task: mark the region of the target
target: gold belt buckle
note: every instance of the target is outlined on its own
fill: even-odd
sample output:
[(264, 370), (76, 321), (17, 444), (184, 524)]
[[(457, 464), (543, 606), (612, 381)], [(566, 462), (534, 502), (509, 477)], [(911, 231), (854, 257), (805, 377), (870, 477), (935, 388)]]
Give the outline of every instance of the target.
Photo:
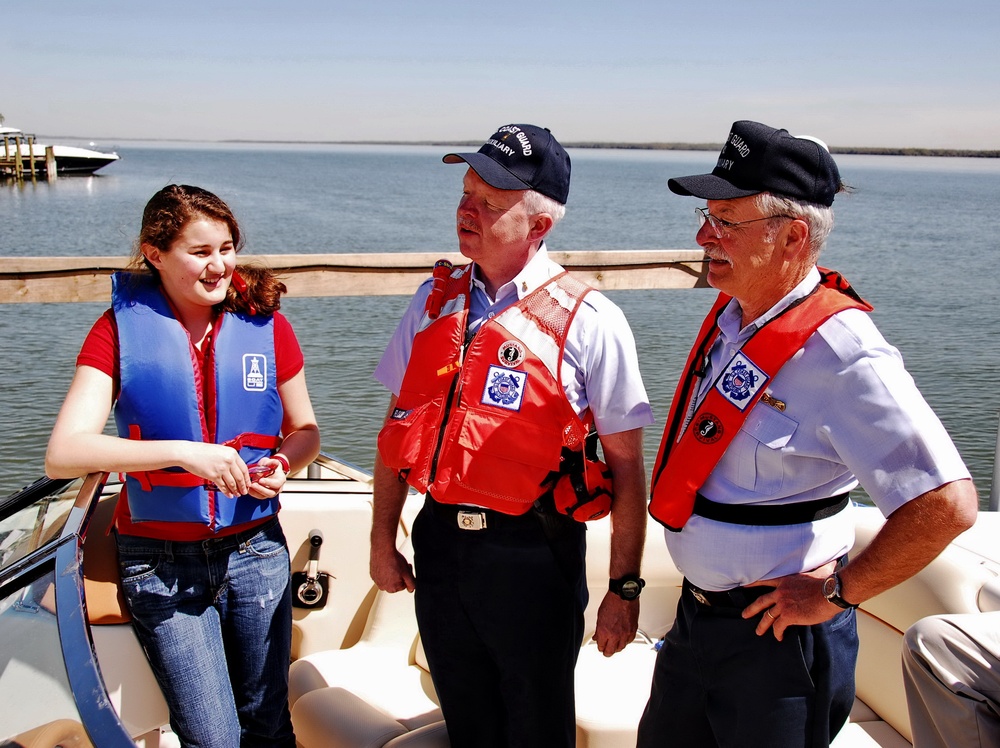
[(486, 515), (482, 512), (458, 511), (457, 516), (457, 523), (459, 528), (463, 530), (470, 530), (475, 531), (487, 529)]

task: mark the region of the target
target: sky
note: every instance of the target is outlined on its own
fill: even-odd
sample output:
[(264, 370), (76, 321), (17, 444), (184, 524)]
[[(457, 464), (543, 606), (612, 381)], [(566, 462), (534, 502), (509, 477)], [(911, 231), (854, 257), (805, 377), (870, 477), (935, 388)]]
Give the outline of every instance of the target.
[(295, 2), (247, 0), (31, 0), (17, 12), (30, 19), (31, 33), (3, 34), (0, 49), (6, 72), (0, 83), (0, 111), (8, 125), (41, 135), (112, 141), (119, 139), (347, 141), (483, 141), (506, 122), (548, 126), (560, 141), (721, 143), (734, 120), (751, 119), (822, 139), (832, 146), (1000, 149), (1000, 3), (995, 0), (760, 0), (696, 2), (689, 0), (540, 0), (485, 3), (447, 0), (302, 0)]

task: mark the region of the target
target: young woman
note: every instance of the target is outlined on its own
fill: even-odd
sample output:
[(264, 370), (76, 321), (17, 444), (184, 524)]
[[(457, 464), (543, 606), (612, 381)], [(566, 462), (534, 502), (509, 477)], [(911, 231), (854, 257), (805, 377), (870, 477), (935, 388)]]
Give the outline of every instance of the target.
[[(49, 441), (45, 470), (51, 477), (73, 477), (96, 471), (125, 473), (125, 488), (116, 508), (115, 525), (123, 585), (135, 628), (169, 706), (172, 726), (183, 745), (215, 748), (296, 746), (286, 700), (291, 630), (290, 562), (286, 542), (277, 520), (278, 496), (289, 472), (306, 466), (319, 452), (319, 433), (306, 385), (301, 349), (288, 322), (277, 310), (284, 286), (264, 268), (236, 267), (242, 244), (239, 226), (229, 207), (211, 192), (185, 185), (171, 185), (158, 192), (147, 204), (129, 272), (114, 274), (112, 306), (93, 326), (78, 357), (76, 372)], [(113, 405), (118, 436), (103, 433)]]

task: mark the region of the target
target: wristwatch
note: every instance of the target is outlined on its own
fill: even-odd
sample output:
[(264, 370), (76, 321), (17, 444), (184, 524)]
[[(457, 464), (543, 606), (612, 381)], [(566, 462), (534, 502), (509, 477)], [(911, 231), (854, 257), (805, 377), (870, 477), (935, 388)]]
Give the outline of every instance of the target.
[(825, 597), (828, 601), (844, 609), (858, 608), (858, 605), (847, 602), (841, 595), (842, 585), (838, 572), (835, 572), (828, 577), (824, 581), (822, 590)]
[(645, 585), (645, 580), (634, 574), (630, 574), (616, 579), (610, 579), (609, 584), (609, 590), (616, 594), (624, 600), (629, 601), (637, 599), (640, 595), (642, 590)]

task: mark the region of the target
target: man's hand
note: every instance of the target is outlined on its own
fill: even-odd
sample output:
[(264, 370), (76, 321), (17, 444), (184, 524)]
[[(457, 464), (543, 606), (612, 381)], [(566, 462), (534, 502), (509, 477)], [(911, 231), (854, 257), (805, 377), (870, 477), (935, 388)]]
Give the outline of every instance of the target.
[(623, 650), (629, 643), (635, 639), (638, 623), (639, 609), (639, 600), (626, 601), (616, 594), (609, 591), (605, 596), (599, 608), (596, 629), (593, 639), (597, 644), (600, 651), (607, 657)]
[(827, 600), (823, 594), (823, 582), (837, 568), (834, 560), (814, 570), (770, 580), (762, 580), (749, 586), (766, 586), (776, 588), (752, 602), (742, 613), (744, 620), (763, 613), (756, 629), (757, 635), (765, 635), (770, 628), (778, 641), (782, 641), (785, 630), (791, 625), (813, 625), (833, 618), (842, 609)]
[(413, 574), (412, 567), (403, 555), (394, 547), (387, 549), (378, 549), (373, 544), (370, 557), (370, 574), (373, 581), (380, 590), (392, 593), (405, 589), (411, 593), (415, 588), (415, 578)]

